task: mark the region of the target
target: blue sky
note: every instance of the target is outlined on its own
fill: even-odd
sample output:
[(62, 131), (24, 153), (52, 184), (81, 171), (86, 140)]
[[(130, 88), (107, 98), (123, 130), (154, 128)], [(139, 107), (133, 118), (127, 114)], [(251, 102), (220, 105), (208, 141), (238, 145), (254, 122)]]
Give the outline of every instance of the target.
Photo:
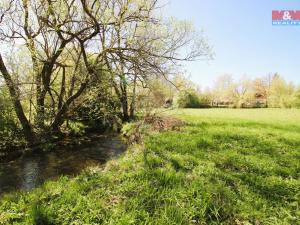
[(215, 59), (209, 62), (205, 61), (199, 61), (186, 64), (187, 73), (193, 81), (203, 87), (211, 86), (217, 77), (224, 74), (230, 74), (237, 80), (244, 76), (251, 78), (267, 75), (268, 73), (277, 72), (281, 74), (287, 81), (293, 81), (297, 84), (300, 84), (300, 26), (272, 26), (272, 10), (300, 10), (300, 0), (202, 0), (167, 0), (168, 2), (165, 9), (170, 16), (185, 20), (192, 21), (198, 30), (203, 30), (214, 50), (215, 54)]

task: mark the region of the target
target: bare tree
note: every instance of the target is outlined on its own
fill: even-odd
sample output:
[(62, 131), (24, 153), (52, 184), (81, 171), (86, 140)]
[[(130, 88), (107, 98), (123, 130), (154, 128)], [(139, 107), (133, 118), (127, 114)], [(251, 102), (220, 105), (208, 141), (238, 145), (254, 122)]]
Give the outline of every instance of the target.
[[(19, 83), (14, 83), (10, 75), (10, 65), (1, 57), (1, 71), (10, 90), (11, 97), (14, 101), (16, 113), (23, 128), (27, 141), (31, 142), (37, 134), (42, 134), (51, 132), (60, 133), (60, 129), (65, 120), (70, 109), (89, 87), (91, 80), (100, 72), (94, 68), (101, 68), (110, 74), (112, 86), (122, 105), (123, 120), (127, 120), (134, 115), (135, 105), (136, 85), (140, 84), (146, 87), (148, 78), (157, 76), (167, 78), (180, 65), (179, 61), (194, 60), (200, 57), (210, 57), (210, 49), (203, 37), (198, 37), (190, 24), (172, 20), (165, 22), (157, 15), (158, 4), (157, 0), (58, 0), (4, 0), (0, 13), (0, 44), (9, 45), (16, 49), (21, 45), (26, 47), (26, 54), (28, 54), (28, 64), (31, 69), (27, 77), (32, 77), (32, 86), (30, 96), (34, 96), (30, 103), (35, 111), (35, 119), (29, 122), (22, 106), (22, 101), (18, 96), (18, 92), (24, 87)], [(184, 47), (188, 49), (187, 54), (182, 56), (179, 51)], [(127, 93), (131, 91), (131, 96)]]
[[(102, 40), (103, 45), (109, 46), (109, 50), (105, 56), (105, 62), (111, 72), (115, 74), (113, 82), (114, 82), (115, 91), (119, 98), (122, 106), (123, 116), (123, 120), (128, 120), (134, 116), (136, 92), (136, 84), (148, 88), (147, 81), (156, 77), (167, 79), (173, 73), (177, 72), (180, 62), (185, 61), (190, 61), (202, 58), (208, 59), (211, 55), (211, 50), (204, 37), (195, 32), (191, 24), (186, 22), (181, 22), (174, 20), (162, 21), (156, 16), (157, 1), (147, 1), (140, 10), (143, 20), (137, 20), (133, 23), (125, 23), (122, 17), (128, 12), (121, 12), (120, 22), (109, 32), (110, 37), (109, 42)], [(119, 1), (119, 8), (127, 8), (128, 1)], [(184, 47), (186, 51), (185, 55), (181, 51)], [(128, 92), (131, 89), (131, 97)]]

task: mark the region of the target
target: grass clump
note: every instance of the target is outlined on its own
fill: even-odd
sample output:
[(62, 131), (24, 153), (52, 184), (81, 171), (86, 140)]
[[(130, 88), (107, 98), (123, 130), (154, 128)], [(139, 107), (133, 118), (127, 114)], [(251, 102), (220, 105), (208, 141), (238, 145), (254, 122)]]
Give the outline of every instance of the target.
[(28, 193), (15, 193), (4, 196), (0, 202), (0, 224), (273, 224), (300, 224), (300, 144), (300, 110), (259, 110), (209, 109), (207, 110), (183, 110), (175, 112), (178, 117), (185, 121), (185, 126), (180, 129), (153, 133), (145, 137), (144, 145), (133, 145), (121, 159), (110, 161), (104, 169), (91, 168), (75, 178), (62, 177), (57, 181), (48, 182), (40, 188)]

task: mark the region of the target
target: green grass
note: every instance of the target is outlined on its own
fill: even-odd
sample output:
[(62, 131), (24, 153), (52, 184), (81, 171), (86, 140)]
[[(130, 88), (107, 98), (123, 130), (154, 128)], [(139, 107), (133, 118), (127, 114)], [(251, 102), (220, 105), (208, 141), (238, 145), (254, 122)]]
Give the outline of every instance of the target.
[(171, 113), (186, 121), (186, 126), (179, 131), (170, 131), (148, 135), (144, 147), (138, 146), (131, 147), (125, 155), (119, 159), (109, 162), (104, 170), (93, 167), (75, 178), (63, 177), (57, 181), (48, 182), (44, 186), (29, 193), (19, 193), (7, 195), (0, 201), (0, 224), (163, 224), (281, 224), (300, 224), (300, 110), (266, 109), (251, 109), (247, 110), (231, 109), (203, 109), (199, 110), (178, 110)]

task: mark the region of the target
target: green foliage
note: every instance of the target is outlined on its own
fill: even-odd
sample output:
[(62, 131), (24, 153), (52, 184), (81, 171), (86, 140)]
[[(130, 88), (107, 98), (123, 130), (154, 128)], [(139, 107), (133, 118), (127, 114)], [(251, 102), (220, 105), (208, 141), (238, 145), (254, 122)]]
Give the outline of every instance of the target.
[(85, 124), (87, 128), (99, 130), (114, 129), (120, 127), (120, 102), (118, 98), (113, 94), (113, 90), (111, 86), (111, 79), (109, 73), (102, 72), (101, 67), (97, 67), (93, 70), (97, 71), (93, 81), (84, 96), (83, 95), (84, 101), (75, 109), (75, 118)]
[(300, 108), (300, 88), (299, 86), (295, 94), (293, 105), (298, 108)]
[[(182, 132), (172, 131), (152, 134), (145, 139), (145, 147), (133, 146), (119, 159), (109, 162), (104, 169), (92, 168), (74, 178), (63, 177), (56, 181), (48, 182), (40, 188), (31, 192), (6, 195), (0, 201), (0, 224), (34, 224), (40, 221), (44, 224), (271, 224), (299, 224), (300, 191), (299, 166), (300, 148), (300, 111), (292, 109), (255, 109), (251, 110), (235, 109), (219, 109), (197, 110), (188, 109), (174, 112), (188, 123)], [(132, 125), (128, 125), (124, 130), (131, 130)]]
[(177, 102), (179, 108), (200, 108), (201, 106), (201, 104), (199, 96), (194, 90), (186, 90), (188, 91), (183, 91), (180, 93), (179, 94)]
[(178, 96), (177, 103), (179, 108), (209, 108), (210, 106), (211, 101), (211, 97), (209, 96), (210, 95), (205, 93), (201, 94), (197, 93), (195, 90), (191, 89), (188, 90), (180, 92)]
[(173, 97), (176, 91), (176, 89), (173, 84), (164, 78), (162, 78), (158, 79), (152, 80), (148, 82), (149, 90), (146, 91), (149, 92), (149, 94), (142, 92), (145, 92), (145, 90), (139, 90), (140, 92), (146, 96), (147, 96), (147, 101), (144, 100), (146, 99), (140, 99), (143, 100), (139, 102), (139, 105), (143, 105), (147, 104), (151, 106), (159, 108), (160, 107), (162, 107), (166, 105), (166, 100), (171, 99), (173, 99)]
[(123, 125), (121, 130), (121, 134), (124, 136), (130, 136), (135, 132), (136, 124), (137, 123), (126, 123), (124, 124)]
[(215, 86), (212, 90), (213, 96), (213, 105), (217, 107), (251, 108), (265, 107), (276, 108), (293, 108), (298, 107), (298, 92), (295, 86), (292, 82), (288, 83), (278, 74), (276, 72), (275, 74), (253, 80), (251, 80), (244, 78), (239, 81), (234, 81), (232, 76), (227, 75), (219, 77), (216, 82)]
[(201, 107), (202, 108), (209, 108), (211, 107), (211, 103), (212, 99), (209, 93), (202, 93), (199, 95), (199, 99)]
[(80, 136), (84, 135), (86, 130), (86, 126), (81, 122), (72, 121), (68, 124), (71, 134)]
[(143, 137), (148, 133), (149, 133), (151, 125), (146, 123), (142, 121), (137, 121), (139, 122), (132, 122), (123, 124), (121, 131), (122, 136), (126, 139), (125, 140), (128, 144), (139, 143), (143, 141)]
[(38, 203), (33, 203), (31, 211), (29, 215), (29, 217), (27, 221), (28, 225), (30, 223), (34, 225), (52, 225), (54, 224), (48, 216), (46, 210), (45, 212), (45, 208), (37, 202)]
[(294, 100), (295, 88), (292, 84), (288, 84), (277, 74), (275, 74), (272, 81), (270, 89), (270, 103), (269, 103), (271, 107), (288, 108), (290, 108), (294, 106)]
[(24, 141), (21, 136), (21, 132), (20, 128), (16, 122), (17, 120), (15, 116), (13, 107), (9, 98), (5, 90), (0, 90), (0, 152), (2, 149), (6, 149), (14, 145), (18, 145)]

